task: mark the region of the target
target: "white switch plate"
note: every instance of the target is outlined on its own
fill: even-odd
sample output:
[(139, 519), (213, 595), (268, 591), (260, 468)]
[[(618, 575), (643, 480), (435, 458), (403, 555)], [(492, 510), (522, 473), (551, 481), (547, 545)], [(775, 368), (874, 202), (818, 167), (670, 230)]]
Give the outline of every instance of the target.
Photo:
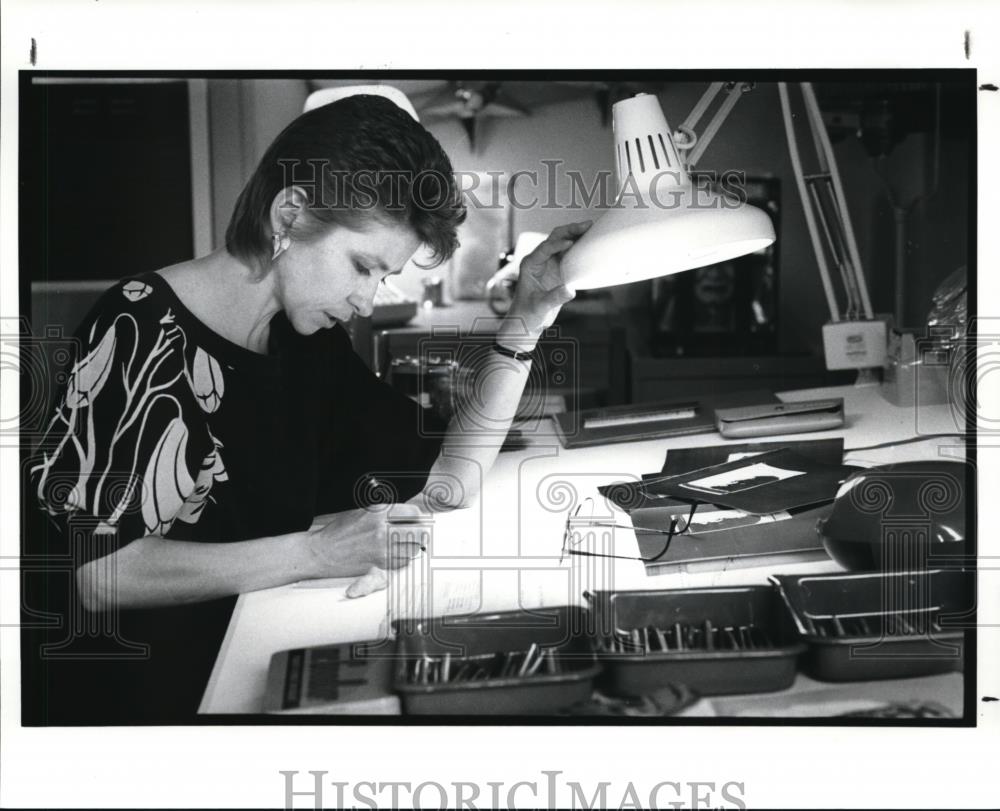
[(833, 322), (825, 324), (822, 329), (826, 365), (829, 370), (873, 368), (882, 367), (886, 361), (887, 343), (887, 327), (885, 319)]

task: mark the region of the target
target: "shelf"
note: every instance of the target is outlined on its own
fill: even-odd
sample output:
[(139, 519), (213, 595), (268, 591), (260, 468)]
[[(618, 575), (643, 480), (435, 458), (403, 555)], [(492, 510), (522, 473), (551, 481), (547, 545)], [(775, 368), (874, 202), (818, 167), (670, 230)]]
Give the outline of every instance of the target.
[(829, 383), (829, 375), (822, 359), (809, 355), (777, 356), (662, 358), (639, 354), (631, 352), (631, 402), (643, 402), (674, 398), (681, 392), (694, 396), (750, 389), (766, 389), (775, 391), (823, 386)]

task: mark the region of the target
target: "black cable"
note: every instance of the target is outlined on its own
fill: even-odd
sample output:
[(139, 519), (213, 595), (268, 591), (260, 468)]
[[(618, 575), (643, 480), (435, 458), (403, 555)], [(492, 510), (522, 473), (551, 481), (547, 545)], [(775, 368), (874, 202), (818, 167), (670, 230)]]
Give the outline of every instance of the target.
[(941, 438), (965, 438), (966, 434), (956, 433), (939, 433), (915, 437), (857, 448), (843, 449), (845, 454), (850, 453), (877, 449)]

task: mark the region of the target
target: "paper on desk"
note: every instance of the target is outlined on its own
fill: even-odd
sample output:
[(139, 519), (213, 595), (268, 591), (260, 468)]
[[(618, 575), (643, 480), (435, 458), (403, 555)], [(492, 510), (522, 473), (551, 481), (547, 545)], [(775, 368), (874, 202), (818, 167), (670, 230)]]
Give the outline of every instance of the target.
[[(545, 605), (567, 605), (581, 600), (579, 583), (572, 583), (571, 565), (546, 567), (511, 565), (506, 557), (498, 562), (495, 551), (488, 552), (483, 546), (482, 514), (477, 510), (470, 509), (435, 514), (432, 526), (426, 530), (431, 535), (427, 550), (402, 569), (390, 571), (386, 589), (350, 601), (344, 594), (355, 578), (332, 578), (302, 581), (293, 585), (295, 589), (329, 590), (331, 601), (344, 604), (365, 603), (358, 608), (370, 614), (373, 610), (382, 610), (388, 622), (400, 619), (508, 610)], [(556, 537), (553, 544), (557, 552), (559, 541)], [(381, 608), (372, 608), (378, 602)]]
[(966, 455), (964, 446), (959, 444), (959, 440), (943, 439), (935, 437), (930, 437), (923, 441), (866, 450), (845, 450), (845, 463), (864, 468), (907, 462), (920, 461), (936, 458), (963, 460)]
[(410, 619), (422, 617), (474, 613), (480, 608), (482, 601), (482, 584), (479, 572), (463, 570), (414, 571), (416, 567), (407, 567), (407, 569), (394, 571), (390, 583), (390, 599), (388, 603), (388, 613), (392, 619)]
[[(456, 576), (449, 577), (445, 575), (461, 575), (467, 573), (462, 571), (454, 572), (441, 571), (436, 573), (433, 583), (434, 610), (446, 613), (473, 612), (478, 608), (481, 596), (481, 584)], [(302, 589), (328, 589), (346, 592), (347, 588), (358, 578), (329, 578), (299, 581), (293, 584), (291, 588)], [(388, 586), (385, 590), (366, 596), (374, 599), (380, 593), (384, 600), (388, 593), (398, 592), (399, 586), (417, 585), (408, 566), (403, 569), (388, 572), (390, 584), (397, 583), (397, 588), (393, 589)], [(404, 604), (396, 604), (394, 607), (399, 616), (416, 616), (413, 611), (418, 611), (422, 603), (411, 601)]]

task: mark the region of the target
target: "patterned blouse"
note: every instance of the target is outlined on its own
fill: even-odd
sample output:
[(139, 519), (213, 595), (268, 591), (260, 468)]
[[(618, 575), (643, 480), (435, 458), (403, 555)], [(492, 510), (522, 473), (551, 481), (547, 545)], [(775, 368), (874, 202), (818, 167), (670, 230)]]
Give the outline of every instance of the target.
[[(76, 566), (144, 536), (211, 543), (247, 540), (308, 529), (315, 515), (353, 508), (374, 499), (404, 500), (420, 490), (439, 451), (443, 424), (372, 374), (353, 350), (346, 332), (339, 326), (307, 336), (296, 334), (282, 313), (272, 319), (268, 354), (255, 353), (226, 340), (195, 318), (161, 277), (153, 273), (120, 282), (104, 295), (78, 332), (79, 349), (29, 473), (29, 485), (51, 521), (44, 538), (34, 537), (36, 553), (71, 553)], [(132, 641), (151, 645), (147, 665), (158, 660), (156, 679), (166, 678), (173, 692), (184, 692), (184, 700), (174, 708), (176, 721), (195, 709), (234, 603), (234, 597), (187, 606), (119, 612)], [(123, 709), (129, 698), (117, 689), (113, 701)], [(154, 679), (149, 667), (128, 679)], [(42, 681), (51, 680), (51, 665), (43, 666)], [(372, 477), (381, 485), (381, 493), (371, 494)], [(64, 682), (44, 689), (67, 690)]]

